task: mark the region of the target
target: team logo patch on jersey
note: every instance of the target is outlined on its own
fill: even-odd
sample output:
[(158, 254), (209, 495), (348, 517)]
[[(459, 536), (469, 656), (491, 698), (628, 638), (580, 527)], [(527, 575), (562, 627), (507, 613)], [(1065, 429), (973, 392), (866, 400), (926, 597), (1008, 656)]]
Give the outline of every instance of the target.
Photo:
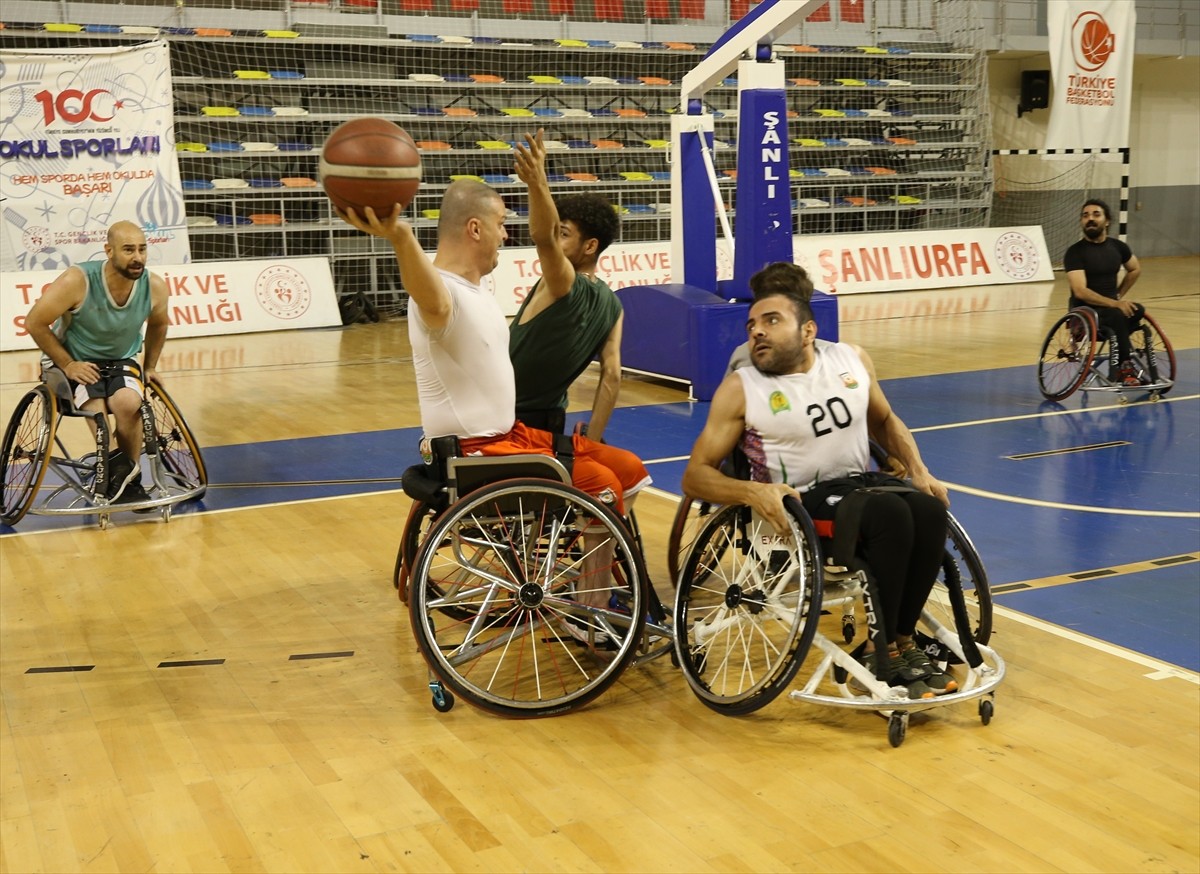
[(776, 390), (771, 393), (768, 400), (769, 407), (773, 414), (777, 414), (791, 409), (789, 400), (783, 392)]
[(842, 372), (840, 375), (846, 388), (850, 389), (854, 389), (858, 387), (858, 382), (853, 376), (853, 375), (847, 372)]

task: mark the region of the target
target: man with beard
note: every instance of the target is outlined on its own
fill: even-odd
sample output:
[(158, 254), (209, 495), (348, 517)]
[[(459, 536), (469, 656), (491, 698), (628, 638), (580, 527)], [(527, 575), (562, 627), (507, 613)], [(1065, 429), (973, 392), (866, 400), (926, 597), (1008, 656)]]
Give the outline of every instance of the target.
[[(1069, 247), (1064, 256), (1064, 265), (1070, 288), (1070, 308), (1087, 305), (1097, 313), (1100, 328), (1110, 331), (1115, 341), (1110, 345), (1109, 380), (1135, 386), (1142, 383), (1130, 361), (1131, 355), (1130, 332), (1137, 327), (1145, 311), (1143, 306), (1124, 298), (1140, 276), (1140, 267), (1128, 244), (1107, 236), (1112, 214), (1109, 206), (1102, 200), (1090, 199), (1082, 206), (1080, 221), (1084, 237)], [(1122, 267), (1126, 270), (1118, 285), (1118, 276)]]
[[(105, 250), (108, 259), (83, 262), (68, 268), (48, 286), (26, 316), (27, 331), (43, 353), (43, 369), (56, 368), (67, 377), (76, 407), (89, 411), (102, 411), (115, 417), (117, 450), (111, 453), (107, 497), (113, 500), (138, 501), (149, 499), (142, 485), (139, 462), (143, 438), (140, 410), (146, 380), (153, 378), (168, 330), (168, 290), (164, 280), (146, 269), (147, 243), (142, 229), (128, 221), (118, 221), (108, 229)], [(142, 351), (142, 366), (134, 359)]]
[[(887, 648), (876, 657), (875, 639), (869, 637), (854, 655), (890, 685), (906, 686), (910, 698), (928, 698), (957, 689), (955, 680), (935, 666), (914, 642), (915, 625), (939, 572), (947, 532), (947, 489), (926, 469), (910, 431), (892, 409), (877, 381), (870, 357), (858, 346), (820, 341), (810, 304), (812, 284), (801, 267), (770, 265), (750, 279), (754, 298), (747, 320), (751, 363), (728, 374), (714, 394), (706, 424), (694, 446), (682, 483), (686, 495), (720, 505), (747, 505), (782, 532), (788, 531), (783, 498), (798, 497), (813, 518), (858, 527), (857, 551), (876, 584), (880, 602), (878, 638)], [(868, 470), (872, 438), (909, 471), (911, 486), (887, 474)], [(728, 477), (720, 467), (737, 447), (749, 461), (750, 481)]]

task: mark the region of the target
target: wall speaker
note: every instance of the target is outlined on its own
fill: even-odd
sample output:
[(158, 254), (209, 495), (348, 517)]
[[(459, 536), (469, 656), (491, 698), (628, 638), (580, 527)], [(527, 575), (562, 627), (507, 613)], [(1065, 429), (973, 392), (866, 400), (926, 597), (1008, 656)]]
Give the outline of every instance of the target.
[(1020, 97), (1018, 107), (1018, 116), (1030, 110), (1047, 108), (1049, 104), (1050, 86), (1050, 70), (1026, 70), (1021, 73)]

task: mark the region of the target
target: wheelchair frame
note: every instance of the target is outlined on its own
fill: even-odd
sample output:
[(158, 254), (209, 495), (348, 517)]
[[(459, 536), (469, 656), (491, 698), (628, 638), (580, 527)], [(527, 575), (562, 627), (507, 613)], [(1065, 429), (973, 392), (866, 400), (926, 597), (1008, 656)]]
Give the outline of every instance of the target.
[[(141, 406), (143, 446), (151, 477), (147, 500), (122, 502), (107, 497), (112, 430), (105, 411), (83, 411), (74, 406), (65, 376), (57, 370), (46, 370), (43, 381), (22, 396), (6, 428), (0, 453), (0, 480), (3, 496), (0, 521), (14, 527), (26, 514), (58, 516), (95, 515), (102, 530), (108, 527), (113, 512), (158, 511), (163, 521), (169, 521), (174, 505), (201, 497), (208, 487), (207, 473), (199, 447), (173, 400), (157, 380), (147, 381)], [(95, 427), (95, 449), (77, 458), (71, 457), (59, 433), (59, 427), (66, 418), (90, 419)], [(46, 488), (46, 472), (53, 471), (53, 482)]]
[[(635, 522), (623, 520), (603, 503), (571, 486), (569, 473), (557, 459), (539, 454), (495, 457), (452, 457), (405, 471), (405, 491), (415, 500), (403, 533), (394, 575), (400, 598), (407, 602), (414, 636), (430, 670), (429, 685), (435, 709), (446, 713), (459, 696), (483, 710), (512, 718), (557, 715), (586, 705), (610, 687), (628, 665), (672, 652), (671, 630), (645, 569)], [(603, 588), (612, 590), (606, 606), (587, 606), (575, 598), (587, 589), (587, 573), (605, 572)], [(608, 565), (589, 568), (589, 556), (603, 554), (597, 539), (613, 549)]]
[[(822, 612), (841, 607), (840, 634), (847, 645), (857, 636), (856, 604), (861, 600), (870, 605), (873, 585), (862, 572), (824, 563), (814, 523), (797, 500), (786, 499), (792, 531), (782, 539), (768, 523), (743, 506), (725, 506), (709, 514), (691, 546), (678, 581), (674, 614), (677, 658), (692, 690), (707, 707), (728, 715), (746, 715), (770, 703), (799, 676), (801, 687), (789, 693), (796, 700), (879, 712), (887, 716), (889, 743), (898, 747), (906, 736), (909, 713), (979, 699), (978, 714), (985, 725), (994, 713), (994, 690), (1005, 674), (1004, 660), (987, 644), (991, 631), (991, 604), (984, 569), (968, 537), (952, 515), (942, 573), (921, 619), (926, 635), (921, 642), (934, 660), (961, 664), (959, 690), (931, 699), (909, 700), (906, 687), (889, 687), (820, 629)], [(971, 606), (963, 594), (962, 569), (967, 568), (975, 596)], [(808, 652), (814, 646), (822, 656), (815, 667), (805, 668)], [(850, 688), (851, 676), (863, 691)]]
[(1146, 393), (1152, 402), (1158, 400), (1173, 387), (1176, 368), (1173, 347), (1149, 313), (1144, 313), (1139, 326), (1130, 332), (1131, 358), (1138, 376), (1148, 381), (1145, 385), (1128, 386), (1108, 379), (1106, 373), (1109, 362), (1109, 344), (1113, 342), (1110, 331), (1100, 328), (1095, 309), (1089, 306), (1074, 307), (1057, 320), (1048, 333), (1042, 345), (1038, 369), (1038, 388), (1048, 401), (1062, 401), (1078, 390), (1116, 393), (1118, 403), (1127, 403), (1129, 394)]

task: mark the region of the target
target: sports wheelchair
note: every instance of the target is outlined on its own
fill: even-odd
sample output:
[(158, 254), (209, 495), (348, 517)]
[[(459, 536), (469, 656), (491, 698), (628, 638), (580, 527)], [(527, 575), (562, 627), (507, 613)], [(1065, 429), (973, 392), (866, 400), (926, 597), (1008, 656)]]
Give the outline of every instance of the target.
[[(575, 488), (562, 460), (544, 455), (461, 457), (455, 438), (436, 438), (425, 455), (427, 462), (405, 470), (401, 484), (413, 502), (402, 536), (394, 575), (401, 600), (407, 603), (414, 636), (430, 671), (429, 685), (435, 710), (450, 711), (457, 695), (486, 711), (509, 717), (554, 716), (586, 705), (610, 687), (628, 665), (672, 652), (672, 638), (665, 611), (647, 575), (635, 522), (620, 518), (605, 504)], [(586, 605), (588, 593), (608, 592), (604, 606)]]
[[(200, 498), (207, 490), (208, 478), (201, 452), (186, 422), (164, 387), (154, 379), (146, 383), (141, 409), (144, 447), (152, 483), (147, 489), (148, 499), (124, 502), (108, 497), (112, 432), (107, 413), (80, 410), (74, 405), (68, 380), (57, 368), (43, 370), (43, 381), (22, 396), (4, 432), (0, 468), (3, 496), (0, 519), (5, 525), (13, 526), (26, 515), (96, 515), (101, 528), (108, 528), (111, 514), (118, 511), (157, 512), (168, 522), (175, 504)], [(94, 427), (94, 449), (76, 458), (69, 453), (59, 429), (66, 418), (89, 419)]]
[[(668, 549), (683, 549), (674, 610), (676, 657), (693, 692), (710, 708), (726, 715), (746, 715), (770, 703), (798, 679), (792, 699), (880, 712), (888, 716), (888, 738), (893, 747), (904, 742), (910, 713), (978, 698), (978, 717), (986, 726), (994, 714), (994, 690), (1005, 674), (1004, 661), (987, 645), (992, 631), (992, 606), (986, 575), (977, 552), (958, 522), (951, 515), (941, 572), (923, 612), (916, 639), (933, 661), (946, 664), (960, 685), (958, 690), (933, 699), (910, 700), (904, 687), (890, 687), (833, 640), (835, 636), (850, 645), (858, 634), (857, 602), (870, 603), (874, 585), (863, 569), (834, 564), (827, 554), (832, 533), (827, 523), (815, 523), (796, 499), (785, 500), (791, 528), (785, 537), (745, 506), (708, 507), (684, 497)], [(690, 545), (677, 541), (675, 531), (686, 537), (692, 520), (699, 525)], [(814, 647), (819, 655), (814, 664), (807, 659)]]
[(1142, 314), (1141, 324), (1130, 332), (1132, 366), (1142, 385), (1127, 385), (1108, 379), (1107, 372), (1110, 360), (1109, 344), (1114, 341), (1109, 330), (1100, 328), (1096, 313), (1092, 307), (1080, 306), (1072, 309), (1054, 323), (1042, 345), (1038, 369), (1039, 390), (1048, 401), (1064, 400), (1077, 390), (1115, 392), (1119, 403), (1126, 403), (1128, 392), (1148, 393), (1150, 401), (1156, 401), (1173, 387), (1176, 369), (1173, 347), (1149, 313)]

